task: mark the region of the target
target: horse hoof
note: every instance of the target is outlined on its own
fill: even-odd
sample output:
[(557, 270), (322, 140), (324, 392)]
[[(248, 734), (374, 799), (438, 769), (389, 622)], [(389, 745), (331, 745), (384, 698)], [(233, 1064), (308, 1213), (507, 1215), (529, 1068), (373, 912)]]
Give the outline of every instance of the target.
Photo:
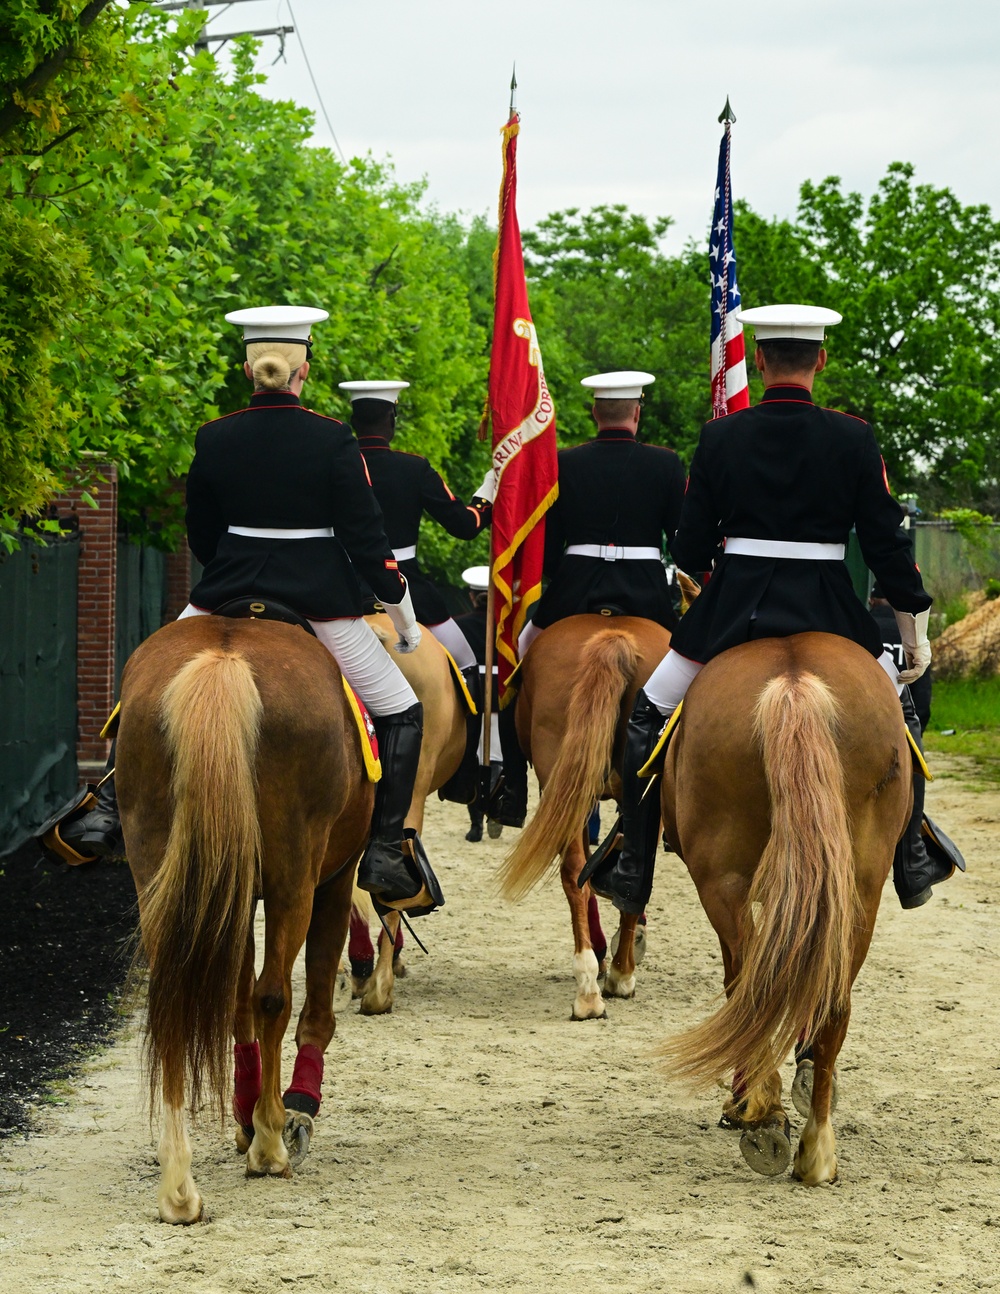
[(366, 996), (361, 999), (358, 1013), (365, 1016), (373, 1016), (391, 1013), (393, 1008), (393, 1002), (391, 998), (386, 1002), (382, 1002), (371, 996)]
[[(643, 961), (647, 949), (647, 943), (646, 926), (637, 924), (633, 939), (633, 960), (636, 967)], [(620, 929), (613, 934), (610, 946), (610, 951), (613, 958), (617, 955), (620, 941)]]
[(740, 1150), (745, 1160), (752, 1170), (762, 1175), (772, 1177), (782, 1174), (788, 1170), (792, 1157), (791, 1145), (786, 1123), (785, 1130), (772, 1124), (745, 1130), (740, 1137)]
[(245, 1155), (248, 1151), (252, 1141), (252, 1135), (248, 1135), (242, 1127), (238, 1127), (235, 1134), (235, 1144), (237, 1151), (240, 1155)]
[(397, 953), (393, 959), (393, 973), (396, 979), (406, 978), (409, 974), (407, 965), (403, 959), (401, 954)]
[(342, 968), (336, 976), (333, 998), (333, 1009), (335, 1013), (344, 1011), (348, 1007), (353, 996), (352, 978), (346, 970)]
[(361, 979), (352, 976), (351, 985), (351, 995), (353, 1001), (364, 997), (369, 982), (368, 978)]
[(503, 828), (502, 824), (491, 819), (487, 821), (487, 829), (488, 837), (493, 840), (500, 839)]
[(314, 1132), (314, 1121), (309, 1114), (299, 1111), (289, 1111), (286, 1115), (285, 1127), (282, 1134), (284, 1143), (289, 1155), (290, 1168), (297, 1168), (305, 1159), (309, 1149), (310, 1140)]
[[(798, 1064), (791, 1090), (792, 1101), (798, 1113), (804, 1118), (808, 1118), (811, 1112), (814, 1072), (814, 1063), (810, 1060), (802, 1060)], [(830, 1114), (836, 1113), (838, 1100), (838, 1089), (837, 1074), (835, 1069), (831, 1082)]]
[(579, 1022), (607, 1019), (607, 1011), (602, 1002), (599, 1009), (596, 1007), (587, 1007), (579, 1008), (575, 1003), (570, 1017), (572, 1021)]

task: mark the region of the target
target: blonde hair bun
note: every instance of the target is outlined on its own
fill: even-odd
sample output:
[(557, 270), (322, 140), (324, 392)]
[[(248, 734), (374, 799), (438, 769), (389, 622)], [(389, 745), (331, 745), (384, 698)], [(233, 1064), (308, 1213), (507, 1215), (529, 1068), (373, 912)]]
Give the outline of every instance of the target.
[(305, 345), (268, 342), (247, 344), (247, 360), (252, 372), (255, 390), (278, 391), (287, 389), (293, 372), (297, 372), (306, 359), (307, 352)]

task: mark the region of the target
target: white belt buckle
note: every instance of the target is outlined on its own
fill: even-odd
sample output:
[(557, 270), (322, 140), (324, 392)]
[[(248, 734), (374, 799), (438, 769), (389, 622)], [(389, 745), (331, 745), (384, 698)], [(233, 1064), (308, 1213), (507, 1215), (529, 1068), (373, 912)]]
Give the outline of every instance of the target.
[(612, 543), (603, 545), (603, 560), (610, 562), (614, 562), (621, 559), (624, 555), (624, 550), (623, 546), (618, 546)]

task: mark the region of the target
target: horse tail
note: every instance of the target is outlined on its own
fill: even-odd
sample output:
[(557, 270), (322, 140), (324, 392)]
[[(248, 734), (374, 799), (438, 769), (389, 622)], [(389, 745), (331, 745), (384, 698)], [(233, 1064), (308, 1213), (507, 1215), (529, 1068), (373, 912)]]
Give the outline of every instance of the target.
[(571, 692), (566, 713), (564, 735), (537, 810), (498, 872), (502, 894), (509, 899), (521, 899), (544, 877), (550, 866), (580, 833), (609, 776), (612, 754), (622, 698), (638, 666), (638, 650), (634, 639), (625, 630), (611, 629), (599, 633), (586, 644), (581, 671)]
[(258, 812), (255, 764), (263, 707), (249, 662), (237, 652), (207, 648), (187, 662), (166, 686), (161, 699), (161, 715), (170, 758), (173, 807), (169, 836), (161, 865), (142, 898), (142, 938), (149, 967), (146, 1051), (152, 1105), (156, 1103), (159, 1077), (165, 1072), (187, 1080), (192, 1111), (199, 1106), (203, 1089), (212, 1095), (222, 1116), (228, 1084), (231, 1031), (259, 881), (262, 841)]
[(827, 686), (815, 675), (806, 673), (773, 677), (762, 690), (754, 713), (754, 736), (761, 746), (770, 802), (771, 833), (754, 875), (743, 916), (742, 964), (727, 1001), (709, 1020), (666, 1044), (662, 1051), (672, 1072), (709, 1084), (736, 1070), (746, 1090), (756, 1086), (783, 1059), (801, 1035), (810, 1040), (825, 1022), (842, 1016), (849, 1008), (855, 930), (860, 912), (854, 877), (852, 845), (842, 769), (836, 738), (837, 702)]

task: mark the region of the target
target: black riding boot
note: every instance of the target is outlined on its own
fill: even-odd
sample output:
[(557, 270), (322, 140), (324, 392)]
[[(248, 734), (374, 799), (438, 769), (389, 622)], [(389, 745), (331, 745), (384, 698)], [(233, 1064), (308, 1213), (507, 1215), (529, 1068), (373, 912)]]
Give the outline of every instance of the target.
[(419, 702), (404, 711), (392, 715), (372, 716), (378, 742), (382, 776), (377, 787), (369, 842), (359, 867), (357, 885), (370, 893), (379, 905), (402, 909), (412, 915), (420, 915), (443, 903), (443, 896), (416, 832), (402, 826), (410, 805), (421, 748), (423, 708)]
[(63, 843), (79, 854), (94, 857), (122, 856), (125, 852), (118, 808), (114, 775), (116, 752), (116, 741), (112, 741), (110, 752), (103, 777), (95, 791), (96, 802), (86, 813), (58, 824), (58, 833)]
[(466, 713), (466, 747), (460, 766), (452, 776), (438, 791), (439, 799), (471, 806), (477, 797), (479, 778), (479, 765), (478, 750), (482, 726), (483, 706), (481, 677), (478, 664), (462, 668), (461, 674), (476, 709), (476, 714)]
[(660, 823), (660, 799), (657, 786), (650, 787), (649, 779), (640, 779), (639, 772), (651, 756), (666, 719), (640, 688), (626, 732), (622, 779), (623, 790), (621, 828), (623, 839), (621, 847), (604, 850), (591, 857), (580, 876), (578, 883), (581, 887), (589, 880), (592, 889), (602, 897), (610, 899), (620, 911), (640, 915), (645, 911), (651, 891)]
[[(964, 866), (964, 860), (951, 858), (935, 849), (931, 856), (923, 832), (926, 779), (916, 765), (913, 770), (913, 809), (905, 834), (897, 845), (893, 865), (893, 882), (902, 907), (907, 910), (919, 907), (933, 897), (931, 886), (949, 878), (957, 865)], [(908, 686), (904, 687), (901, 696), (904, 720), (919, 749), (923, 751), (920, 725)]]
[(490, 801), (489, 817), (500, 824), (516, 828), (523, 827), (527, 811), (527, 782), (528, 762), (520, 746), (515, 723), (516, 697), (515, 700), (499, 713), (498, 723), (503, 764), (502, 776)]

